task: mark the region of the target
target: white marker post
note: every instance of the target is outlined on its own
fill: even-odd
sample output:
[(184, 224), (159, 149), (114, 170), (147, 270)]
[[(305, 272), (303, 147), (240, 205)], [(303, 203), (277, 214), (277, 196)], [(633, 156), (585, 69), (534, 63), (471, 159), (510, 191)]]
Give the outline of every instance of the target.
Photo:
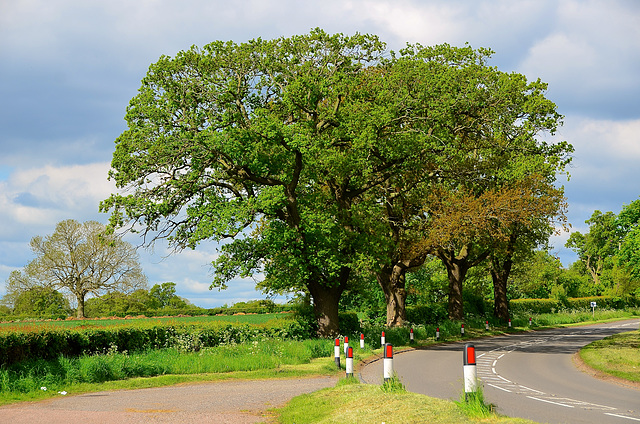
[(530, 316), (529, 321), (529, 326), (533, 325), (532, 324), (532, 319)]
[(414, 342), (414, 332), (412, 327), (410, 330), (410, 344), (413, 344)]
[(511, 320), (509, 317), (508, 322), (508, 327), (511, 328), (512, 326)]
[(464, 348), (463, 359), (463, 369), (465, 392), (465, 399), (469, 393), (475, 393), (477, 390), (477, 372), (476, 361), (475, 348), (472, 343), (467, 343)]
[(438, 326), (436, 329), (436, 341), (438, 341), (440, 337), (440, 331)]
[(348, 336), (345, 336), (344, 341), (344, 352), (346, 356), (349, 346), (349, 341)]
[(485, 327), (485, 328), (488, 332), (489, 328), (489, 322), (490, 321), (486, 320)]
[(360, 348), (363, 349), (365, 348), (365, 342), (364, 335), (362, 332), (360, 335)]
[(461, 324), (461, 336), (464, 337), (464, 324)]
[(386, 344), (385, 333), (386, 332), (382, 331), (381, 336), (381, 346), (385, 347), (383, 346)]
[(334, 356), (335, 362), (338, 368), (340, 368), (340, 339), (336, 337), (335, 341)]
[(386, 382), (393, 378), (393, 346), (390, 344), (384, 344), (383, 375), (385, 383)]
[(346, 358), (346, 377), (353, 377), (353, 348), (349, 346), (347, 351)]

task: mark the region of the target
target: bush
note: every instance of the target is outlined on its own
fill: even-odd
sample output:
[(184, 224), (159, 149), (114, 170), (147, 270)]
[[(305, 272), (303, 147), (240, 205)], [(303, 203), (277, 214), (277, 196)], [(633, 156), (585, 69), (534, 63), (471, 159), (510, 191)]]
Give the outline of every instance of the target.
[(290, 318), (263, 324), (232, 324), (218, 321), (204, 324), (192, 324), (176, 325), (168, 323), (119, 326), (115, 327), (62, 329), (44, 327), (34, 331), (19, 331), (0, 333), (0, 366), (35, 358), (54, 359), (61, 355), (68, 357), (75, 357), (85, 354), (103, 353), (111, 351), (132, 352), (163, 348), (176, 348), (182, 351), (197, 351), (205, 347), (212, 347), (224, 344), (232, 344), (267, 338), (302, 340), (310, 337), (309, 328), (294, 319)]
[(448, 313), (445, 305), (434, 303), (433, 304), (407, 307), (406, 310), (406, 317), (408, 322), (416, 324), (429, 325), (427, 324), (437, 325), (448, 318)]

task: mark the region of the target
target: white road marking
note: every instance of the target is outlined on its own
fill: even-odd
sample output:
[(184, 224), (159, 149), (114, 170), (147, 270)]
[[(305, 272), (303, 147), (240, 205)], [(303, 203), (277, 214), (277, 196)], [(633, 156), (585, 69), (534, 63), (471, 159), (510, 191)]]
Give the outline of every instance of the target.
[(512, 393), (511, 390), (509, 390), (505, 388), (501, 387), (488, 383), (486, 384), (497, 389), (507, 392)]
[(623, 418), (635, 421), (640, 421), (640, 419), (638, 418), (631, 417), (627, 416), (610, 413), (603, 413), (606, 415), (612, 416), (614, 417)]
[(574, 406), (551, 401), (534, 397), (530, 396), (527, 396), (527, 399), (528, 398), (540, 401), (561, 406), (570, 408), (574, 408)]

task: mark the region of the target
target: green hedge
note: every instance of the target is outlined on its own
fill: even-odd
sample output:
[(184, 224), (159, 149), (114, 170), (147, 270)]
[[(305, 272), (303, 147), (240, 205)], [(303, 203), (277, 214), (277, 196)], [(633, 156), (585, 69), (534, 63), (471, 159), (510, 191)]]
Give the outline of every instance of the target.
[(114, 327), (65, 329), (57, 328), (44, 328), (34, 331), (17, 331), (0, 333), (0, 366), (14, 363), (33, 358), (53, 359), (62, 355), (68, 357), (114, 351), (140, 351), (161, 348), (176, 348), (187, 351), (196, 351), (204, 347), (214, 347), (222, 344), (239, 343), (266, 338), (277, 338), (301, 340), (310, 337), (308, 329), (293, 318), (270, 324), (253, 325), (216, 322), (204, 324), (188, 324), (182, 325), (160, 324), (135, 325)]
[(531, 314), (539, 314), (552, 313), (559, 310), (566, 309), (570, 310), (591, 309), (591, 302), (596, 302), (597, 308), (606, 309), (623, 309), (629, 307), (640, 307), (640, 299), (633, 297), (625, 297), (593, 296), (595, 297), (575, 298), (569, 298), (564, 300), (548, 299), (512, 299), (510, 302), (510, 311), (512, 315)]

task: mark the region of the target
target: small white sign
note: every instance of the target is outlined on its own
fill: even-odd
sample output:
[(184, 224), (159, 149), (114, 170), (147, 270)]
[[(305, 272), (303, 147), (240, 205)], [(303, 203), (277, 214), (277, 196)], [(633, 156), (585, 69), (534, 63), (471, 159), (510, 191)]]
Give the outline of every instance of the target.
[(596, 303), (597, 302), (591, 302), (591, 307), (594, 308), (597, 306)]

